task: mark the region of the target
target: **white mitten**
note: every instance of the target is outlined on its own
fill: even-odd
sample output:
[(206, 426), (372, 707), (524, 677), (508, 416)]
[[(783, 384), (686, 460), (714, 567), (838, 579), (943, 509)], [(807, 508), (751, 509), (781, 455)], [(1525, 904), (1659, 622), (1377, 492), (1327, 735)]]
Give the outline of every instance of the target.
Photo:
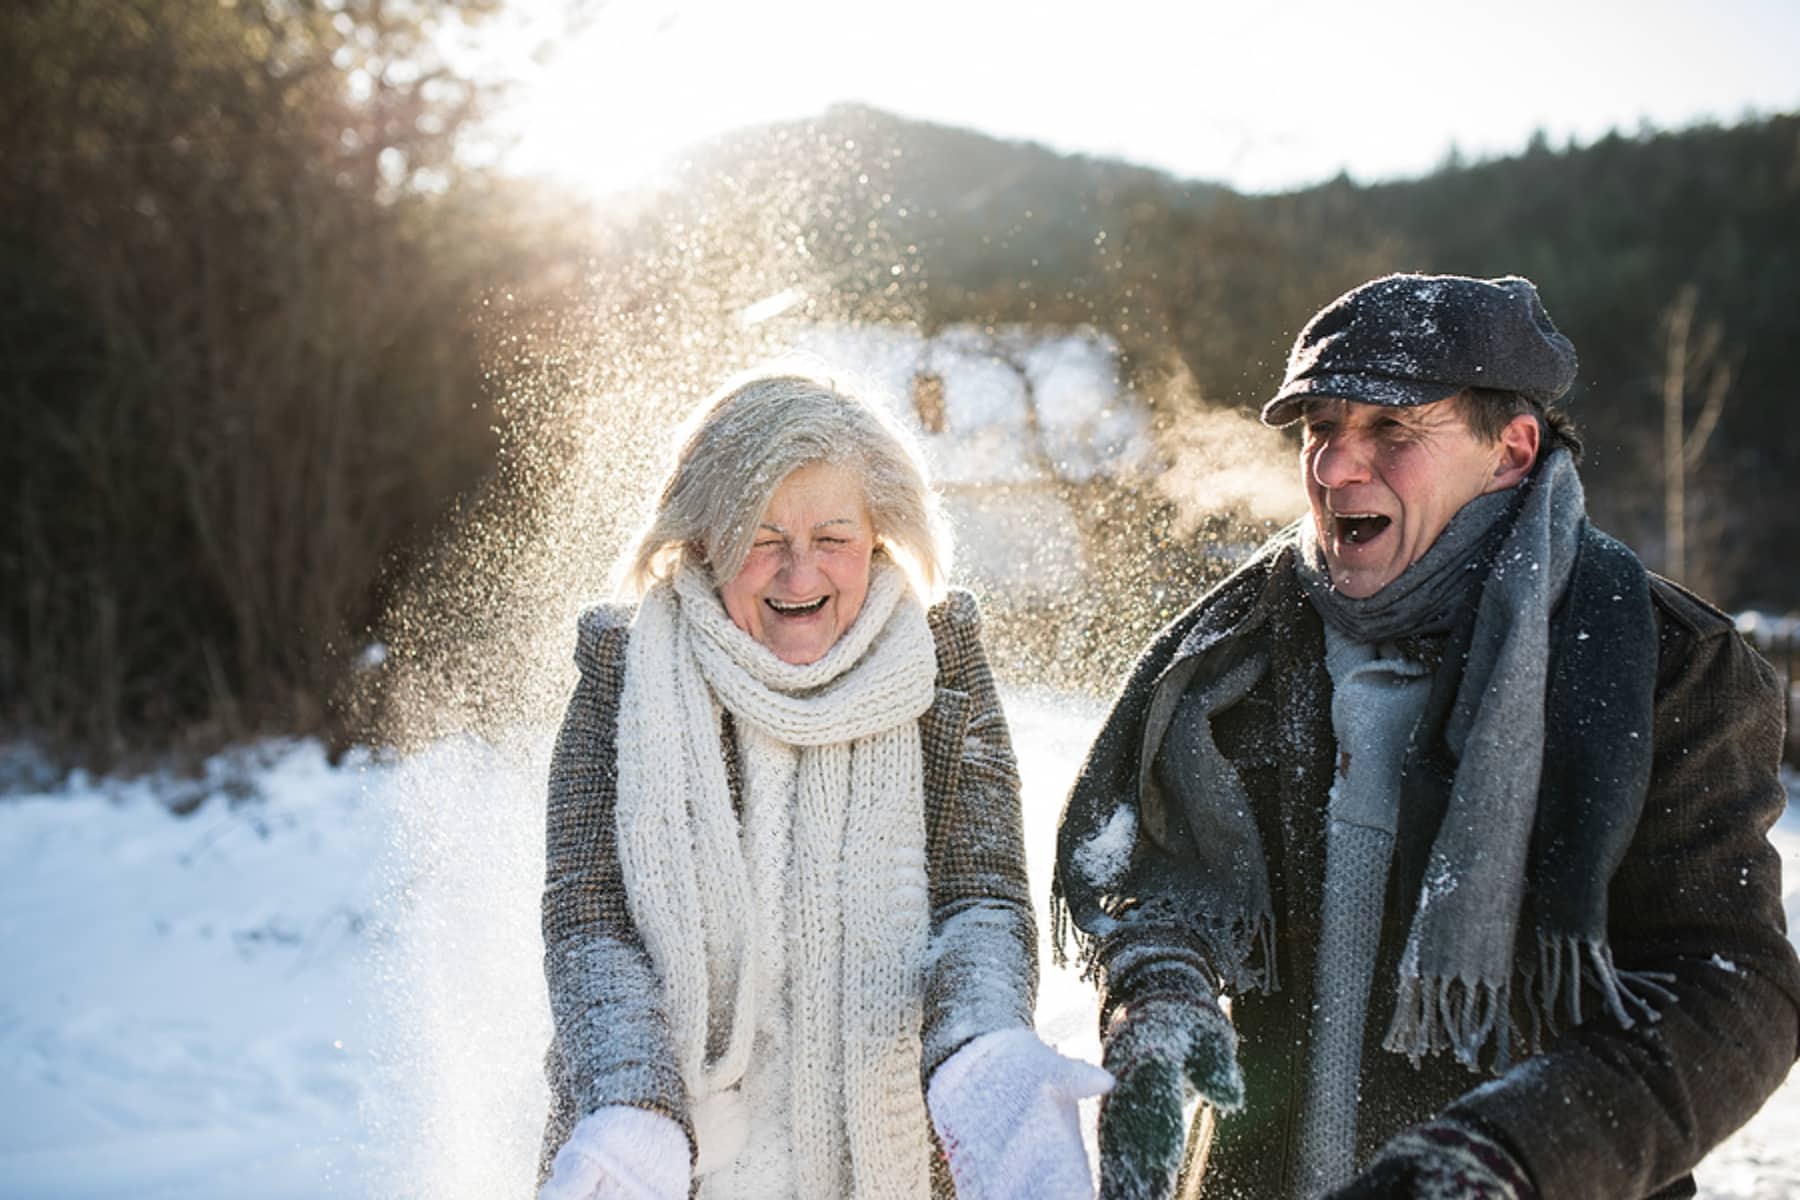
[(1079, 1122), (1078, 1100), (1107, 1092), (1113, 1085), (1112, 1076), (1101, 1068), (1059, 1054), (1027, 1029), (1007, 1029), (981, 1035), (960, 1049), (936, 1070), (927, 1089), (928, 1110), (946, 1155), (959, 1200), (1092, 1200), (1096, 1192)]
[(552, 1162), (552, 1174), (539, 1191), (538, 1200), (687, 1200), (690, 1180), (690, 1147), (679, 1123), (659, 1113), (631, 1106), (617, 1105), (601, 1108), (579, 1121)]

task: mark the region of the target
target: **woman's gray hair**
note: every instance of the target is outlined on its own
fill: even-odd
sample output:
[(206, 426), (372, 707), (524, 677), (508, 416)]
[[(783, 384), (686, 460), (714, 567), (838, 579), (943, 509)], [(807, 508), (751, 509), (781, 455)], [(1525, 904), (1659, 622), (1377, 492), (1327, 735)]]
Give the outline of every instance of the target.
[(615, 573), (618, 590), (639, 597), (684, 560), (709, 564), (717, 583), (732, 579), (744, 564), (759, 523), (776, 489), (796, 468), (825, 461), (850, 468), (861, 481), (878, 548), (906, 570), (918, 592), (930, 601), (941, 597), (949, 567), (950, 541), (913, 437), (888, 414), (823, 379), (798, 373), (748, 375), (732, 380), (701, 404), (691, 418), (647, 524), (617, 562)]

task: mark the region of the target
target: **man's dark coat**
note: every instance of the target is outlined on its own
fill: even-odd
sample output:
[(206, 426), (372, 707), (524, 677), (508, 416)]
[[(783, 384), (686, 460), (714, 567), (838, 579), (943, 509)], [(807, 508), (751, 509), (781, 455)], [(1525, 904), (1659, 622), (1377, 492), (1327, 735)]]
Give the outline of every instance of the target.
[[(1499, 1076), (1477, 1076), (1443, 1053), (1414, 1064), (1380, 1045), (1394, 1008), (1396, 967), (1417, 900), (1391, 885), (1365, 1033), (1357, 1153), (1361, 1163), (1398, 1130), (1441, 1113), (1462, 1118), (1497, 1137), (1518, 1156), (1546, 1200), (1692, 1195), (1691, 1169), (1711, 1148), (1750, 1117), (1784, 1079), (1800, 1045), (1800, 966), (1785, 933), (1779, 858), (1764, 836), (1787, 803), (1778, 772), (1785, 709), (1773, 671), (1736, 633), (1729, 619), (1673, 583), (1651, 577), (1658, 644), (1652, 783), (1629, 850), (1609, 885), (1609, 941), (1621, 970), (1666, 972), (1674, 1000), (1659, 1003), (1660, 1019), (1623, 1029), (1592, 990), (1583, 995), (1584, 1021)], [(1131, 872), (1111, 911), (1139, 914), (1093, 946), (1102, 992), (1102, 1019), (1137, 996), (1209, 990), (1219, 982), (1200, 942), (1164, 916), (1152, 881), (1176, 868), (1141, 827), (1160, 825), (1165, 846), (1184, 837), (1161, 751), (1196, 714), (1181, 707), (1205, 639), (1188, 635), (1205, 626), (1254, 628), (1245, 651), (1267, 651), (1271, 666), (1247, 696), (1213, 720), (1213, 736), (1246, 785), (1268, 866), (1275, 913), (1278, 990), (1230, 997), (1247, 1089), (1244, 1111), (1195, 1121), (1182, 1195), (1250, 1200), (1295, 1195), (1298, 1138), (1311, 1031), (1332, 1012), (1334, 998), (1315, 994), (1314, 974), (1324, 863), (1324, 817), (1335, 758), (1322, 624), (1294, 580), (1291, 552), (1260, 555), (1165, 629), (1140, 657), (1075, 787), (1138, 797), (1144, 809)], [(1400, 830), (1391, 880), (1404, 877), (1409, 830)], [(1065, 830), (1058, 871), (1073, 850)]]

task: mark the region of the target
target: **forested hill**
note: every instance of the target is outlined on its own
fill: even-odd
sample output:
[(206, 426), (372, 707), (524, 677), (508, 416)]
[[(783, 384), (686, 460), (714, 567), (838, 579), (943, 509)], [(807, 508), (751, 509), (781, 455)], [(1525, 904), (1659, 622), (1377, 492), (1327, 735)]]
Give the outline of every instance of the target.
[[(1786, 116), (1743, 126), (1605, 139), (1585, 148), (1556, 152), (1539, 143), (1518, 158), (1440, 172), (1420, 182), (1347, 190), (1360, 219), (1395, 230), (1426, 269), (1488, 274), (1512, 271), (1533, 277), (1581, 353), (1582, 369), (1570, 407), (1589, 430), (1591, 487), (1602, 491), (1594, 507), (1654, 559), (1660, 545), (1663, 391), (1669, 372), (1669, 322), (1679, 309), (1691, 313), (1684, 389), (1690, 434), (1712, 389), (1723, 397), (1716, 431), (1691, 468), (1688, 576), (1729, 604), (1793, 607), (1800, 598), (1800, 557), (1791, 553), (1800, 525), (1794, 481), (1800, 472), (1800, 441), (1791, 416), (1790, 354), (1800, 339), (1800, 117)], [(1314, 192), (1290, 201), (1303, 208), (1324, 199)]]
[[(815, 189), (808, 236), (869, 314), (945, 321), (1088, 321), (1110, 330), (1144, 367), (1177, 355), (1207, 404), (1254, 405), (1274, 387), (1293, 334), (1315, 308), (1357, 281), (1391, 270), (1527, 275), (1538, 283), (1554, 317), (1579, 348), (1583, 367), (1569, 404), (1587, 433), (1590, 504), (1598, 519), (1663, 566), (1662, 446), (1670, 316), (1685, 305), (1688, 321), (1684, 415), (1691, 431), (1713, 389), (1722, 395), (1715, 430), (1692, 457), (1688, 486), (1688, 578), (1729, 605), (1793, 606), (1800, 597), (1800, 557), (1788, 551), (1800, 534), (1792, 481), (1800, 471), (1800, 436), (1787, 436), (1785, 362), (1800, 338), (1800, 118), (1789, 114), (1731, 126), (1609, 136), (1591, 145), (1552, 148), (1540, 138), (1516, 158), (1446, 166), (1422, 179), (1365, 186), (1343, 177), (1290, 195), (1250, 196), (1136, 167), (844, 106), (821, 118), (740, 137), (696, 163), (696, 178), (727, 172), (740, 182), (804, 173), (836, 184)], [(862, 260), (886, 254), (904, 271), (905, 289)]]
[[(498, 662), (521, 612), (544, 612), (552, 583), (607, 560), (604, 531), (636, 518), (560, 500), (560, 482), (637, 469), (606, 437), (646, 444), (697, 395), (803, 322), (849, 318), (1092, 324), (1113, 335), (1168, 428), (1202, 407), (1248, 410), (1273, 388), (1292, 337), (1309, 313), (1352, 284), (1396, 268), (1531, 275), (1583, 355), (1574, 409), (1591, 433), (1586, 479), (1594, 515), (1664, 568), (1662, 423), (1671, 313), (1686, 319), (1683, 422), (1714, 434), (1689, 438), (1686, 580), (1728, 607), (1800, 608), (1800, 516), (1792, 503), (1800, 440), (1788, 432), (1785, 363), (1800, 331), (1800, 117), (1610, 138), (1372, 187), (1341, 180), (1286, 196), (1249, 196), (1146, 169), (848, 107), (691, 149), (667, 186), (613, 205), (565, 195), (472, 153), (490, 92), (443, 56), (432, 22), (493, 13), (491, 0), (407, 8), (60, 0), (12, 7), (0, 45), (0, 403), (0, 739), (24, 735), (93, 766), (280, 731), (362, 736), (401, 673), (491, 643)], [(1152, 487), (1082, 505), (1115, 541), (1095, 580), (1136, 601), (1149, 562), (1186, 596), (1229, 513), (1196, 536)], [(453, 694), (480, 708), (492, 680), (473, 667), (451, 687), (420, 673), (415, 710)], [(1156, 608), (1127, 601), (1105, 609), (1153, 625)], [(1095, 644), (1133, 646), (1142, 630), (1123, 626)]]

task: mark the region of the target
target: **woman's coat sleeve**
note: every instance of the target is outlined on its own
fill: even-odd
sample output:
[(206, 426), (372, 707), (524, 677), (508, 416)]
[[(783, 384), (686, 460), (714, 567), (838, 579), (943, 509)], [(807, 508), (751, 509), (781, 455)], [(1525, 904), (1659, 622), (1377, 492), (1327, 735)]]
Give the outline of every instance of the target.
[(926, 1081), (941, 1063), (972, 1038), (1003, 1028), (1031, 1027), (1038, 971), (1036, 932), (1027, 882), (1017, 766), (1005, 717), (981, 641), (979, 612), (972, 596), (959, 590), (930, 612), (939, 658), (938, 697), (921, 728), (926, 764), (928, 868), (931, 909), (931, 941), (926, 966), (921, 1078)]
[(542, 903), (544, 963), (553, 1021), (553, 1037), (546, 1064), (552, 1091), (552, 1109), (545, 1140), (545, 1160), (560, 1146), (575, 1122), (604, 1105), (626, 1104), (659, 1112), (680, 1123), (692, 1135), (659, 982), (629, 913), (616, 844), (616, 731), (628, 630), (613, 611), (595, 608), (582, 616), (576, 658), (581, 672), (556, 741), (549, 774), (546, 832), (546, 877)]

